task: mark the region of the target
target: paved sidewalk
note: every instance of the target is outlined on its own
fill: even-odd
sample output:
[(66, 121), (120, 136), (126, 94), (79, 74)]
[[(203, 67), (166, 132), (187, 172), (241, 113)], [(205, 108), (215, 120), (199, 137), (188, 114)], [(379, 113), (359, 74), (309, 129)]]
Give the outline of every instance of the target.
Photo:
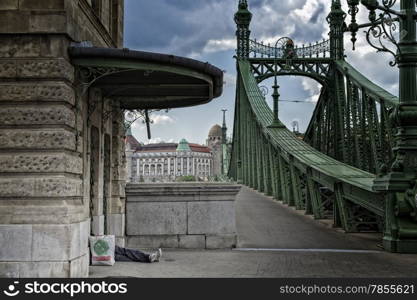
[(112, 267), (90, 267), (90, 277), (138, 277), (179, 278), (201, 277), (205, 278), (222, 277), (405, 277), (415, 277), (417, 268), (417, 255), (402, 255), (383, 252), (380, 248), (380, 235), (370, 234), (347, 234), (329, 227), (326, 222), (318, 222), (294, 210), (252, 190), (244, 187), (238, 196), (237, 203), (237, 215), (238, 247), (242, 250), (218, 250), (214, 251), (204, 250), (200, 251), (186, 250), (165, 250), (161, 262), (150, 264), (123, 262), (118, 262)]

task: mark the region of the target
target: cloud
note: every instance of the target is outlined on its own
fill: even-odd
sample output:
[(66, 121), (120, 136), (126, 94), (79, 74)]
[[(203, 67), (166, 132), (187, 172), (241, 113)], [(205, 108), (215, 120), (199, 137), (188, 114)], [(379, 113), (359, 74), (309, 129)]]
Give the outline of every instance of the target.
[(221, 39), (219, 40), (208, 40), (206, 44), (202, 51), (205, 53), (210, 53), (236, 49), (236, 40), (234, 39)]
[(136, 120), (131, 126), (132, 129), (139, 129), (141, 130), (145, 128), (145, 126), (141, 120)]
[(148, 144), (167, 143), (174, 143), (174, 140), (172, 139), (164, 140), (164, 139), (160, 137), (155, 137), (157, 138), (153, 138), (146, 141), (145, 142), (146, 146)]
[(158, 114), (156, 115), (151, 115), (150, 117), (153, 122), (153, 125), (163, 125), (172, 124), (176, 122), (173, 118), (167, 115), (164, 115)]
[(307, 92), (309, 96), (306, 101), (309, 102), (317, 102), (320, 95), (322, 85), (317, 82), (309, 78), (302, 78), (302, 81), (301, 81), (303, 89)]
[(236, 84), (236, 79), (237, 81), (236, 75), (228, 73), (225, 73), (224, 76), (224, 81), (226, 86), (233, 86), (233, 88)]

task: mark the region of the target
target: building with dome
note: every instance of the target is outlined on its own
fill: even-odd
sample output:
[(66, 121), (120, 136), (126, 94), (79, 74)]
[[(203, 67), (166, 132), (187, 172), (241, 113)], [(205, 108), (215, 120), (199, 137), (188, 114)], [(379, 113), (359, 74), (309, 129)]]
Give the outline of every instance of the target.
[(213, 175), (216, 176), (224, 175), (226, 172), (225, 168), (227, 168), (226, 164), (228, 160), (227, 157), (227, 130), (225, 116), (226, 110), (223, 110), (223, 125), (221, 126), (217, 124), (212, 127), (209, 132), (207, 142), (208, 147), (212, 150), (213, 156)]
[(182, 177), (188, 177), (189, 180), (200, 180), (205, 181), (218, 178), (218, 177), (227, 173), (230, 149), (230, 144), (227, 139), (227, 129), (225, 119), (225, 114), (226, 110), (223, 110), (223, 126), (217, 124), (211, 127), (208, 134), (206, 145), (193, 144), (183, 139), (178, 143), (159, 143), (146, 145), (139, 143), (132, 133), (130, 129), (126, 131), (126, 152), (127, 180), (134, 183), (143, 182), (172, 182), (177, 180)]
[(179, 178), (186, 177), (191, 180), (198, 180), (207, 181), (213, 174), (213, 156), (210, 148), (206, 146), (190, 143), (183, 139), (178, 143), (163, 143), (143, 145), (138, 143), (135, 139), (128, 130), (126, 139), (127, 145), (126, 157), (129, 162), (128, 165), (128, 180), (131, 182), (171, 182), (179, 180)]

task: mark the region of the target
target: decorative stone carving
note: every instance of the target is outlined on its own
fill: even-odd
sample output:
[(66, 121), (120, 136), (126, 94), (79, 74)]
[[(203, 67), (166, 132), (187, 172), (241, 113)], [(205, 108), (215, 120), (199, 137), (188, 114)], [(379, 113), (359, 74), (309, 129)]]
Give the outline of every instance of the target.
[[(62, 83), (48, 83), (46, 82), (41, 84), (16, 83), (12, 84), (0, 84), (0, 101), (60, 101), (69, 103), (74, 106), (75, 100), (75, 95), (73, 89), (67, 85)], [(0, 67), (1, 68), (1, 62)]]

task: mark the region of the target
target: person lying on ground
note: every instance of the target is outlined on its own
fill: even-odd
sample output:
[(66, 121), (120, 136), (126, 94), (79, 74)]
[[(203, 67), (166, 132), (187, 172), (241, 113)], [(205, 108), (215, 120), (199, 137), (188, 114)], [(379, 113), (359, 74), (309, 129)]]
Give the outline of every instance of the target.
[(148, 254), (139, 250), (124, 248), (117, 246), (115, 246), (115, 261), (120, 261), (139, 262), (148, 263), (159, 262), (160, 257), (162, 256), (162, 251), (160, 247), (157, 251)]

